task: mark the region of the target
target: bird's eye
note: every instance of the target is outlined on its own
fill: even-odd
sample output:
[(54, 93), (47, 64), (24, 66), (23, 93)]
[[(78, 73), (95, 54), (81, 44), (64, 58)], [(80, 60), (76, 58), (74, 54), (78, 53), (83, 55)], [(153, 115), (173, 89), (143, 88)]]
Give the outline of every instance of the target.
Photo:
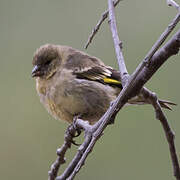
[(51, 60), (49, 60), (45, 62), (45, 65), (49, 65), (51, 62)]

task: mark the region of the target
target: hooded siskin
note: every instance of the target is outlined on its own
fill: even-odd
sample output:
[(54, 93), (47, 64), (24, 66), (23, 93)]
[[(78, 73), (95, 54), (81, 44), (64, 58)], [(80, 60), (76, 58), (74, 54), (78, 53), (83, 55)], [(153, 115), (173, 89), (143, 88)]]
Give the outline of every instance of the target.
[[(82, 119), (88, 121), (92, 124), (99, 120), (102, 115), (106, 112), (109, 106), (111, 101), (115, 100), (115, 99), (122, 89), (122, 86), (120, 80), (119, 72), (109, 66), (107, 66), (99, 59), (77, 50), (67, 46), (64, 46), (48, 44), (40, 47), (35, 53), (33, 59), (33, 66), (32, 75), (36, 80), (36, 88), (39, 95), (41, 103), (42, 103), (51, 115), (57, 119), (60, 119), (72, 123), (73, 117), (78, 115)], [(132, 104), (149, 104), (141, 97), (134, 97), (127, 103)], [(170, 109), (169, 105), (176, 105), (168, 101), (160, 101), (161, 106), (165, 108)]]

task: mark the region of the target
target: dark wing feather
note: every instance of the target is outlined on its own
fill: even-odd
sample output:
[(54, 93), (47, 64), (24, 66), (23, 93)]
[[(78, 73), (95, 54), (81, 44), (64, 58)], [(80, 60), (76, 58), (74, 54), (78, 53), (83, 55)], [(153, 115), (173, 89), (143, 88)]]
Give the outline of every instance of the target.
[(116, 70), (115, 70), (108, 66), (105, 66), (103, 62), (99, 59), (95, 57), (91, 56), (88, 55), (82, 52), (73, 49), (72, 48), (71, 53), (68, 58), (65, 65), (66, 68), (69, 69), (73, 70), (73, 74), (77, 76), (77, 78), (84, 79), (86, 79), (94, 81), (98, 81), (98, 82), (114, 86), (118, 87), (122, 89), (122, 85), (121, 85), (119, 72)]
[(91, 67), (90, 69), (84, 70), (86, 69), (79, 71), (75, 71), (74, 74), (78, 77), (76, 78), (85, 79), (101, 82), (99, 83), (107, 84), (113, 86), (120, 87), (118, 88), (122, 89), (122, 85), (120, 81), (120, 75), (119, 77), (118, 72), (112, 69), (107, 69), (104, 67), (94, 66), (96, 67)]
[(106, 77), (111, 77), (111, 73), (112, 75), (111, 71), (110, 71), (107, 69), (103, 67), (99, 66), (90, 66), (92, 67), (88, 67), (80, 70), (76, 70), (73, 72), (76, 76), (77, 74), (77, 77), (82, 78), (86, 78), (90, 80), (102, 80)]

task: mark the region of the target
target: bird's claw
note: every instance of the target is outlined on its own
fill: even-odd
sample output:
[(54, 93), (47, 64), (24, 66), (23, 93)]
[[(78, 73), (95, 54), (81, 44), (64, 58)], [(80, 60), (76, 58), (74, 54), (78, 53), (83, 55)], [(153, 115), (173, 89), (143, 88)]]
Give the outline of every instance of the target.
[(76, 143), (76, 140), (75, 142), (72, 138), (71, 143), (76, 146), (80, 146), (82, 144)]
[(77, 146), (80, 146), (81, 144), (76, 143), (75, 140), (72, 139), (75, 138), (79, 136), (80, 136), (81, 132), (81, 131), (78, 127), (77, 129), (76, 122), (77, 118), (78, 120), (78, 116), (76, 116), (73, 121), (73, 123), (69, 125), (67, 129), (67, 133), (69, 134), (71, 138), (69, 139), (71, 143)]

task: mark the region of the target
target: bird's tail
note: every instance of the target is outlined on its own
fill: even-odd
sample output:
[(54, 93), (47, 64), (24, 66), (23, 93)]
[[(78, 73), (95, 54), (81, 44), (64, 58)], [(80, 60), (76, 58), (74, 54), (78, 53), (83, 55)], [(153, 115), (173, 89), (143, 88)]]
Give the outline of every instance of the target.
[[(136, 105), (151, 104), (148, 102), (144, 99), (138, 96), (137, 96), (133, 98), (128, 101), (128, 104)], [(171, 106), (177, 105), (177, 104), (170, 101), (160, 99), (158, 100), (161, 107), (169, 110), (172, 110)]]
[(159, 103), (163, 109), (164, 108), (167, 109), (172, 110), (171, 105), (174, 106), (172, 105), (177, 105), (177, 104), (170, 101), (165, 100), (161, 100), (160, 98)]

